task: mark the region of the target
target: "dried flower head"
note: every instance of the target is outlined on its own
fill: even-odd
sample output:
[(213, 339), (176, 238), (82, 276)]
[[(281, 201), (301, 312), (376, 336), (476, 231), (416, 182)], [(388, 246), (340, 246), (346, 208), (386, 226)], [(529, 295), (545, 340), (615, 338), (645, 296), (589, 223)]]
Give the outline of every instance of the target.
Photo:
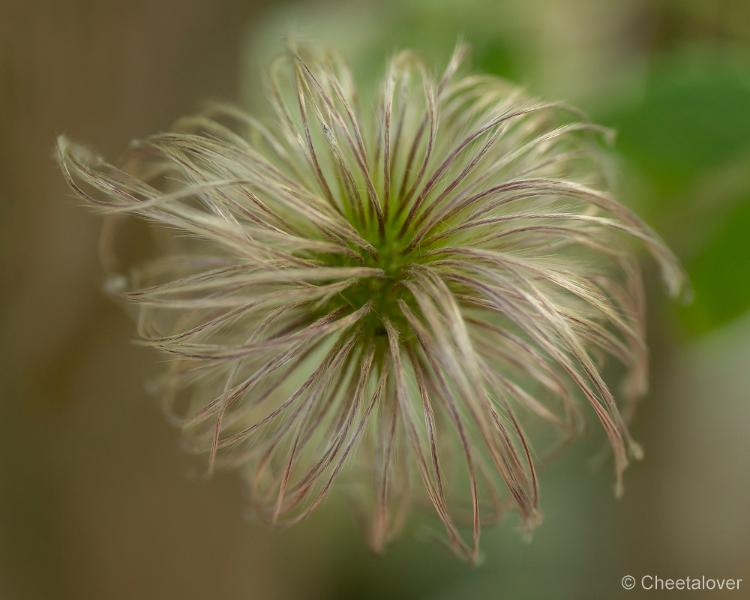
[[(162, 393), (194, 450), (208, 454), (211, 464), (238, 466), (250, 483), (252, 504), (260, 516), (278, 524), (297, 523), (322, 503), (337, 478), (346, 478), (351, 493), (368, 509), (370, 544), (380, 550), (397, 531), (409, 506), (423, 502), (434, 506), (454, 551), (472, 560), (477, 557), (480, 528), (514, 506), (527, 527), (537, 524), (539, 495), (530, 431), (539, 429), (539, 440), (562, 442), (582, 428), (582, 405), (592, 408), (611, 444), (618, 488), (629, 457), (640, 454), (625, 425), (636, 399), (647, 387), (643, 292), (631, 241), (639, 242), (658, 260), (670, 291), (678, 291), (683, 277), (675, 259), (653, 231), (606, 192), (598, 138), (607, 132), (562, 103), (538, 101), (496, 76), (456, 76), (466, 51), (459, 45), (443, 74), (436, 77), (414, 52), (400, 52), (389, 63), (379, 97), (359, 100), (348, 69), (338, 57), (295, 46), (269, 68), (269, 92), (276, 119), (269, 125), (234, 109), (218, 107), (179, 123), (174, 132), (152, 136), (134, 146), (130, 169), (119, 169), (60, 138), (57, 155), (70, 187), (102, 212), (135, 214), (157, 224), (169, 243), (168, 254), (133, 272), (125, 298), (139, 306), (139, 333), (144, 342), (173, 356)], [(626, 374), (619, 405), (600, 373), (604, 358), (614, 357)]]

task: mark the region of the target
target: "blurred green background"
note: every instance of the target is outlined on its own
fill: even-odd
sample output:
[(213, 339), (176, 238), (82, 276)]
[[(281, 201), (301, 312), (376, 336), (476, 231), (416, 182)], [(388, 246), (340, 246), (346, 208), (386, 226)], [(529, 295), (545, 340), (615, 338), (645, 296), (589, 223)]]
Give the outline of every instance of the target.
[[(0, 1), (0, 359), (0, 599), (412, 599), (657, 597), (661, 594), (621, 591), (622, 575), (743, 577), (742, 592), (691, 592), (691, 597), (750, 597), (750, 71), (750, 3), (746, 0), (517, 0), (497, 2), (477, 0), (334, 2), (87, 0)], [(681, 257), (692, 279), (696, 300), (686, 307), (669, 302), (650, 264), (647, 268), (652, 384), (633, 427), (647, 458), (627, 471), (625, 498), (614, 500), (610, 470), (590, 467), (603, 438), (596, 430), (541, 472), (544, 521), (530, 544), (521, 540), (512, 522), (483, 533), (484, 565), (473, 569), (457, 561), (417, 523), (406, 531), (384, 557), (371, 556), (358, 527), (358, 518), (340, 498), (327, 503), (310, 521), (287, 532), (266, 532), (244, 519), (242, 484), (229, 473), (205, 481), (144, 389), (144, 381), (161, 359), (129, 343), (134, 331), (129, 319), (101, 291), (103, 274), (98, 257), (99, 220), (72, 202), (51, 156), (55, 135), (65, 133), (115, 158), (130, 139), (163, 129), (210, 98), (261, 107), (257, 76), (264, 59), (280, 49), (286, 31), (339, 49), (351, 60), (360, 79), (374, 86), (390, 53), (408, 46), (442, 62), (460, 35), (472, 45), (474, 68), (513, 78), (535, 94), (579, 104), (595, 120), (618, 129), (619, 196), (652, 223)]]

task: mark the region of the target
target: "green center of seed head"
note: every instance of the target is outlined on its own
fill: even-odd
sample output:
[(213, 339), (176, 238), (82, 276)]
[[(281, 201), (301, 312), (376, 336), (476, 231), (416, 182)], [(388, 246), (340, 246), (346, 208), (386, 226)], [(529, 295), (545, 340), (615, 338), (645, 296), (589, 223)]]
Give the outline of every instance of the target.
[(346, 259), (347, 266), (362, 266), (380, 269), (384, 275), (364, 278), (348, 287), (333, 299), (329, 308), (334, 309), (342, 308), (355, 311), (370, 302), (371, 310), (362, 320), (362, 335), (373, 338), (374, 342), (382, 341), (386, 335), (384, 320), (388, 319), (391, 323), (402, 335), (406, 333), (406, 320), (399, 305), (400, 299), (411, 305), (411, 296), (403, 283), (408, 267), (416, 260), (415, 252), (408, 252), (408, 236), (400, 235), (395, 223), (389, 223), (382, 232), (370, 232), (366, 237), (375, 251), (360, 250), (360, 260)]
[(386, 231), (386, 235), (379, 239), (372, 240), (376, 253), (363, 256), (365, 266), (382, 269), (384, 276), (366, 278), (354, 285), (347, 291), (351, 296), (353, 306), (358, 308), (370, 302), (372, 307), (370, 313), (364, 318), (363, 333), (377, 338), (385, 336), (386, 332), (383, 322), (387, 318), (398, 330), (403, 330), (404, 318), (399, 305), (399, 300), (406, 300), (407, 291), (402, 283), (411, 258), (405, 254), (405, 244), (402, 239), (389, 236), (390, 231)]

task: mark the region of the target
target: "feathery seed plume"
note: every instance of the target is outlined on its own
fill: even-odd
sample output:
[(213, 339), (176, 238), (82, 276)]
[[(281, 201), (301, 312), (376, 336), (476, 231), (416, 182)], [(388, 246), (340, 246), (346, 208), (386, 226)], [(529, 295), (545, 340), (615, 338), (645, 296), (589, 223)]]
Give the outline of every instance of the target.
[[(460, 45), (442, 74), (436, 76), (413, 51), (400, 52), (388, 64), (379, 97), (359, 99), (347, 66), (336, 55), (293, 46), (269, 68), (269, 97), (276, 116), (270, 124), (228, 107), (212, 108), (134, 146), (129, 168), (117, 168), (61, 137), (57, 155), (67, 182), (79, 197), (106, 214), (133, 214), (152, 222), (169, 243), (167, 254), (132, 272), (124, 298), (138, 306), (139, 338), (172, 357), (161, 389), (171, 415), (184, 431), (192, 449), (207, 454), (210, 465), (238, 467), (248, 480), (256, 514), (274, 524), (298, 523), (323, 502), (337, 479), (343, 478), (368, 512), (370, 545), (381, 550), (401, 527), (408, 509), (421, 503), (434, 507), (453, 551), (471, 560), (477, 559), (480, 528), (515, 507), (528, 529), (539, 521), (539, 495), (532, 430), (548, 428), (561, 443), (582, 429), (584, 406), (591, 408), (611, 444), (617, 488), (629, 458), (640, 454), (625, 425), (647, 384), (647, 352), (644, 340), (644, 298), (633, 240), (654, 255), (673, 294), (684, 280), (675, 258), (654, 232), (606, 191), (598, 139), (608, 133), (565, 104), (537, 100), (497, 77), (458, 74), (467, 51)], [(620, 363), (626, 375), (618, 400), (600, 375), (607, 356)]]

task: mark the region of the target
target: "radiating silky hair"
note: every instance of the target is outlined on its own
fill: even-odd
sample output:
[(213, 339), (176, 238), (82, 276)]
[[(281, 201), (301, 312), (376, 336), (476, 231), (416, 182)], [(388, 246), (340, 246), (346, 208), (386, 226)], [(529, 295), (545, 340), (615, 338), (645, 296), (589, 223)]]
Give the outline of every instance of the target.
[[(323, 502), (337, 479), (370, 515), (369, 538), (374, 549), (384, 548), (414, 506), (433, 506), (453, 551), (472, 560), (477, 558), (480, 528), (514, 506), (526, 528), (538, 523), (539, 494), (535, 461), (582, 429), (587, 406), (597, 418), (611, 444), (617, 487), (630, 457), (640, 454), (625, 425), (647, 384), (647, 352), (644, 340), (644, 295), (635, 250), (642, 246), (658, 261), (670, 291), (678, 292), (683, 276), (671, 252), (648, 226), (607, 192), (600, 139), (608, 133), (565, 104), (536, 100), (498, 77), (459, 74), (466, 50), (460, 45), (442, 74), (435, 75), (413, 51), (400, 52), (389, 62), (378, 96), (359, 98), (347, 66), (333, 54), (295, 46), (269, 66), (268, 87), (273, 117), (262, 121), (233, 108), (215, 107), (178, 123), (174, 130), (137, 142), (120, 169), (61, 137), (57, 156), (68, 183), (78, 196), (101, 212), (135, 214), (153, 223), (164, 254), (130, 272), (122, 296), (137, 306), (140, 339), (172, 357), (159, 391), (193, 451), (206, 453), (210, 465), (237, 467), (250, 484), (252, 505), (260, 518), (285, 526), (300, 521)], [(615, 395), (600, 374), (607, 358), (620, 364), (625, 379)]]

